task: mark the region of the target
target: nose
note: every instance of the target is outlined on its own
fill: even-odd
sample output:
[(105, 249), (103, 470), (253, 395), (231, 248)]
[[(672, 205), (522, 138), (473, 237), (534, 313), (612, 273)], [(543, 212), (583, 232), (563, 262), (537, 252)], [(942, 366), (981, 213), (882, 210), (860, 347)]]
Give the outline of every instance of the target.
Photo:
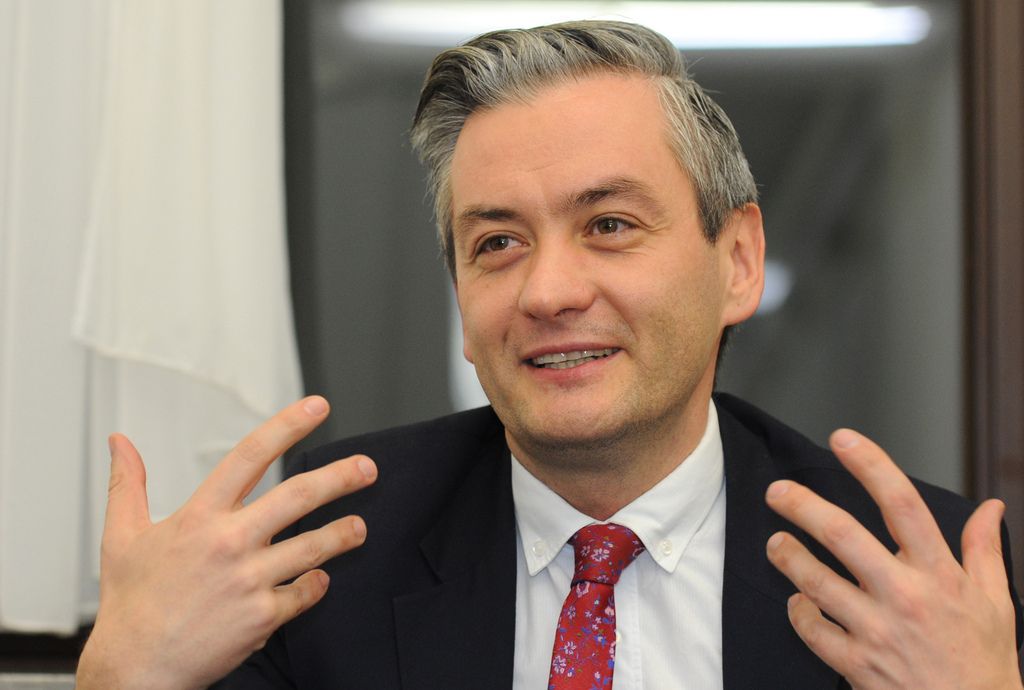
[(596, 292), (584, 249), (575, 245), (571, 240), (558, 242), (540, 243), (530, 255), (524, 280), (519, 297), (519, 309), (524, 313), (540, 320), (558, 319), (572, 313), (585, 311), (593, 303)]

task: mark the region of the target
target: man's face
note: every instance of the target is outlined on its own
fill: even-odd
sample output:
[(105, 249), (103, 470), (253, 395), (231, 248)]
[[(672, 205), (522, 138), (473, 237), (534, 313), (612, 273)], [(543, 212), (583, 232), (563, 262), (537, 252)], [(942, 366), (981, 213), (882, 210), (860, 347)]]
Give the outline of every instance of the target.
[(654, 85), (644, 78), (607, 74), (544, 89), (529, 104), (509, 104), (471, 114), (456, 144), (452, 168), (453, 219), (458, 301), (462, 315), (465, 355), (475, 366), (484, 389), (519, 451), (602, 446), (638, 433), (678, 433), (687, 416), (704, 420), (722, 326), (744, 319), (751, 308), (737, 310), (729, 288), (734, 276), (731, 242), (708, 243), (702, 233), (694, 189), (669, 147), (666, 121)]

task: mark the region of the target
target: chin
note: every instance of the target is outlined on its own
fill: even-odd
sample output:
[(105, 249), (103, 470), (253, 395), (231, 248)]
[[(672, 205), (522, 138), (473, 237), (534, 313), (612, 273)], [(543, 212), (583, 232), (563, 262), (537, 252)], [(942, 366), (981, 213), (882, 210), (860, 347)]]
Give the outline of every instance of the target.
[(635, 435), (641, 425), (629, 422), (624, 423), (620, 417), (613, 423), (604, 416), (575, 414), (571, 416), (555, 416), (541, 420), (531, 420), (519, 416), (510, 424), (506, 425), (510, 432), (528, 452), (575, 454), (576, 453), (599, 453), (615, 447), (625, 439)]

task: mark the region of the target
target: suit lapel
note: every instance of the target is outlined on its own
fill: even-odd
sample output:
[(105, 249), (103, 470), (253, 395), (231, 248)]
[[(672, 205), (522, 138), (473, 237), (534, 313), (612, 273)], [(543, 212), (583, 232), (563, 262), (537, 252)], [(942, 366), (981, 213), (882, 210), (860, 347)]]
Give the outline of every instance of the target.
[[(447, 509), (421, 543), (421, 551), (438, 584), (394, 598), (396, 641), (402, 685), (405, 690), (492, 688), (511, 687), (514, 658), (516, 569), (516, 536), (508, 451), (499, 425), (496, 435), (483, 443), (479, 461)], [(786, 475), (786, 458), (773, 458), (765, 444), (729, 411), (729, 401), (716, 398), (725, 460), (727, 507), (722, 613), (723, 645), (723, 677), (725, 690), (818, 689), (845, 687), (840, 676), (813, 655), (791, 629), (786, 612), (786, 599), (796, 590), (765, 558), (765, 543), (772, 532), (793, 528), (766, 507), (763, 497), (769, 483)]]
[(776, 530), (793, 528), (765, 506), (764, 497), (768, 484), (786, 474), (779, 464), (787, 459), (773, 459), (764, 444), (719, 403), (718, 407), (725, 462), (727, 518), (722, 611), (724, 689), (729, 690), (750, 688), (809, 689), (838, 687), (841, 678), (809, 650), (794, 632), (787, 618), (786, 600), (796, 589), (770, 564), (765, 555), (765, 542)]
[(509, 454), (500, 431), (486, 442), (479, 460), (450, 505), (421, 543), (422, 554), (439, 583), (435, 586), (394, 598), (394, 607), (397, 649), (403, 689), (413, 690), (511, 687), (514, 659), (516, 567), (514, 510), (512, 501)]

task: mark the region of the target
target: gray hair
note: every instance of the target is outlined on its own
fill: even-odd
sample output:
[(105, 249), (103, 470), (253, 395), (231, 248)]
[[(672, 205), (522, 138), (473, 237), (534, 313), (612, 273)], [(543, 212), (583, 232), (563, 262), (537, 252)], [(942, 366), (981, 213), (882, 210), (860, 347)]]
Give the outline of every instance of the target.
[(441, 247), (449, 271), (455, 279), (450, 173), (455, 144), (467, 117), (476, 110), (511, 103), (527, 103), (544, 87), (600, 73), (640, 74), (653, 79), (668, 120), (670, 141), (683, 170), (687, 172), (695, 189), (705, 238), (713, 244), (731, 211), (757, 199), (756, 186), (732, 124), (719, 106), (690, 78), (683, 57), (667, 38), (643, 26), (617, 21), (578, 21), (527, 29), (493, 31), (438, 54), (427, 74), (411, 131), (412, 145), (427, 169)]

